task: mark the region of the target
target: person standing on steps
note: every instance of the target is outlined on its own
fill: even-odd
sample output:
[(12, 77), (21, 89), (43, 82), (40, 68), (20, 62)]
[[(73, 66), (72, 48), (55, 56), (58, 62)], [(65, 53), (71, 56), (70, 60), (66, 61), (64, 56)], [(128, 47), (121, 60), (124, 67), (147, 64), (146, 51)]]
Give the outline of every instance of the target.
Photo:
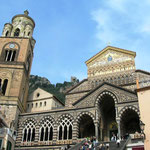
[(120, 139), (118, 137), (116, 143), (118, 148), (119, 146), (120, 148)]

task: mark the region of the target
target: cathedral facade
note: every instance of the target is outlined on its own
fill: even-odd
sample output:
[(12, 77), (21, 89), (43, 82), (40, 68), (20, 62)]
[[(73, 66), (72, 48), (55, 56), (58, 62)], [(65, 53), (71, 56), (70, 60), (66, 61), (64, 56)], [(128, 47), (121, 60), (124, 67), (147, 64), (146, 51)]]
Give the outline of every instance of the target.
[[(29, 79), (30, 73), (34, 50), (35, 41), (32, 36), (35, 25), (34, 20), (28, 16), (28, 12), (26, 10), (24, 14), (14, 16), (12, 19), (12, 23), (5, 24), (2, 35), (0, 38), (0, 85), (1, 89), (0, 94), (0, 101), (1, 111), (6, 117), (6, 121), (10, 129), (17, 132), (16, 137), (15, 148), (16, 150), (27, 149), (50, 149), (60, 147), (66, 144), (74, 144), (81, 141), (84, 138), (94, 136), (101, 141), (110, 141), (112, 134), (116, 134), (119, 137), (136, 132), (136, 131), (140, 132), (140, 115), (138, 103), (138, 99), (136, 89), (136, 81), (145, 81), (150, 79), (150, 73), (142, 70), (136, 70), (135, 61), (136, 53), (132, 51), (110, 46), (108, 46), (85, 62), (87, 66), (87, 79), (84, 79), (66, 92), (65, 107), (60, 101), (55, 98), (54, 101), (61, 106), (54, 109), (51, 107), (46, 107), (46, 109), (38, 109), (39, 105), (46, 105), (50, 100), (48, 98), (45, 104), (44, 98), (36, 99), (37, 102), (30, 101), (28, 93), (29, 85)], [(35, 95), (39, 98), (40, 93), (35, 91)], [(29, 103), (31, 104), (32, 109), (27, 108)], [(38, 99), (41, 103), (38, 105)]]

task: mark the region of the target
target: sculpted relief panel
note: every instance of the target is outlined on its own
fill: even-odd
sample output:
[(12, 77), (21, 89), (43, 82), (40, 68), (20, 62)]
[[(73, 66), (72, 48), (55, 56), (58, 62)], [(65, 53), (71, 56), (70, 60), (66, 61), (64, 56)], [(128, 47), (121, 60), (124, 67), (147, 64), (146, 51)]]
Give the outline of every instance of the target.
[(12, 77), (12, 72), (11, 71), (3, 70), (0, 72), (0, 78), (3, 79), (11, 79)]

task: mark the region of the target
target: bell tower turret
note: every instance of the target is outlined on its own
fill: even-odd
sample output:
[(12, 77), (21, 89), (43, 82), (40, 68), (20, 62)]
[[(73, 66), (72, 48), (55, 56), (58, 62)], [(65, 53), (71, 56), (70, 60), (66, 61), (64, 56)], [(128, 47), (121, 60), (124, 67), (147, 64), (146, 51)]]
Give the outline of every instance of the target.
[(29, 86), (29, 79), (31, 67), (33, 56), (33, 51), (35, 43), (35, 41), (33, 38), (33, 32), (35, 25), (34, 20), (30, 17), (28, 15), (28, 11), (25, 11), (24, 14), (20, 14), (13, 17), (12, 19), (12, 23), (6, 23), (3, 30), (2, 35), (0, 38), (0, 110), (6, 117), (6, 121), (9, 125), (13, 123), (11, 122), (15, 123), (14, 125), (14, 129), (15, 129), (17, 125), (18, 115), (21, 113), (25, 112)]

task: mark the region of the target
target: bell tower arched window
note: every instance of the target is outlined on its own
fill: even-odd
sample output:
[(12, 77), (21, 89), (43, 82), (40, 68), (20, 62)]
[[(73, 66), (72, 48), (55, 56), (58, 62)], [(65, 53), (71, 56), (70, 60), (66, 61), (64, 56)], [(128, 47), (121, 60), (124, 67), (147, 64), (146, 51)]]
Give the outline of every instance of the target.
[(7, 31), (5, 35), (7, 37), (8, 37), (9, 31)]
[(16, 54), (16, 50), (5, 50), (5, 61), (14, 61), (15, 59)]
[(30, 36), (30, 32), (28, 32), (28, 36)]
[(18, 37), (20, 33), (20, 29), (18, 28), (17, 28), (14, 33), (14, 37)]

